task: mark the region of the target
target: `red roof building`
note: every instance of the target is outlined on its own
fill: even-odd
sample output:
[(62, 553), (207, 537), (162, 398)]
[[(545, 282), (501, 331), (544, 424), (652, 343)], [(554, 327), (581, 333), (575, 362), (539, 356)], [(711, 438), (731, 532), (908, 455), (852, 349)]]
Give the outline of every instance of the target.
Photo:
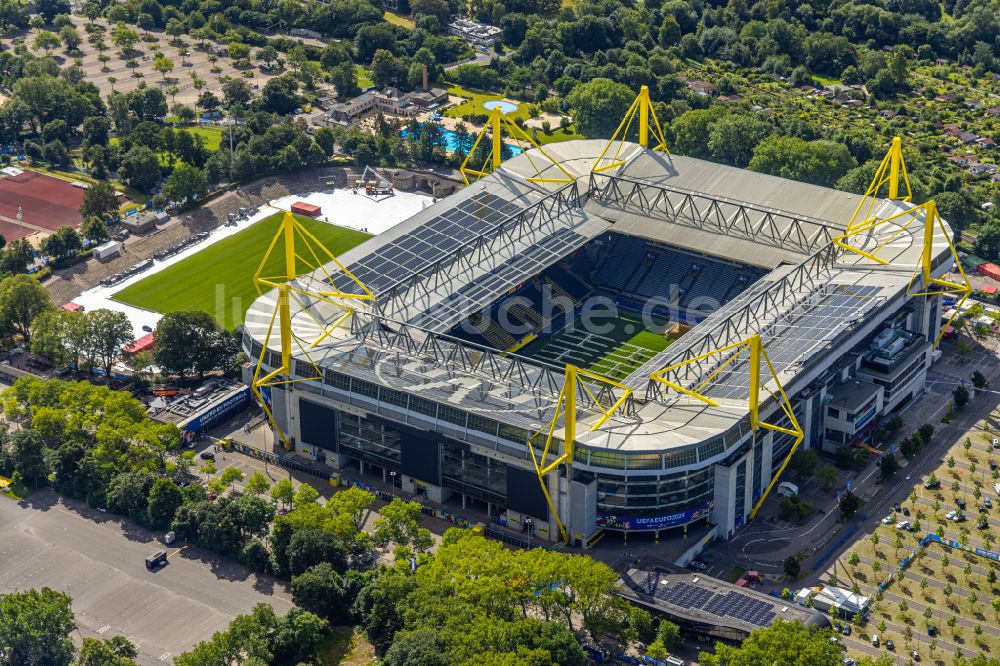
[(124, 347), (122, 351), (126, 354), (133, 355), (144, 351), (148, 351), (152, 350), (154, 342), (154, 333), (149, 333), (139, 338), (133, 343)]

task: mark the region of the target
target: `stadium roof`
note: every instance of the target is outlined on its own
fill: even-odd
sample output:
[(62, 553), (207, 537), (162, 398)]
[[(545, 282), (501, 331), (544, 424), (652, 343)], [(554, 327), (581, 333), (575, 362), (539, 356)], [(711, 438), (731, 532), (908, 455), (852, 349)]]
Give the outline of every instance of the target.
[[(727, 446), (747, 424), (746, 365), (737, 360), (705, 389), (720, 402), (717, 407), (660, 390), (649, 381), (650, 373), (759, 333), (784, 387), (790, 390), (833, 349), (871, 332), (877, 309), (903, 301), (920, 254), (919, 223), (898, 234), (882, 254), (894, 261), (887, 267), (837, 249), (828, 239), (845, 226), (858, 202), (857, 196), (693, 159), (658, 155), (634, 145), (625, 146), (626, 164), (615, 172), (589, 173), (604, 143), (584, 140), (559, 143), (545, 149), (577, 178), (571, 185), (537, 184), (525, 180), (533, 174), (525, 154), (506, 162), (500, 171), (418, 213), (409, 220), (353, 249), (340, 258), (378, 297), (374, 310), (362, 302), (350, 329), (334, 331), (308, 353), (311, 360), (329, 369), (532, 431), (550, 421), (563, 380), (562, 369), (448, 338), (443, 332), (610, 227), (627, 234), (643, 225), (666, 243), (707, 254), (730, 255), (742, 262), (755, 255), (773, 271), (694, 327), (625, 380), (636, 391), (628, 414), (619, 412), (600, 429), (577, 435), (579, 443), (612, 450), (661, 451), (724, 438)], [(343, 311), (321, 301), (308, 301), (293, 313), (293, 326), (303, 341), (319, 338), (325, 332), (314, 320), (333, 322)], [(246, 333), (258, 346), (266, 337), (274, 305), (274, 292), (257, 299), (247, 314)], [(685, 366), (670, 377), (682, 385), (696, 386), (723, 361), (715, 357)], [(936, 274), (950, 268), (946, 239), (937, 232), (934, 244)], [(305, 289), (323, 289), (321, 271), (298, 280)], [(880, 202), (876, 211), (883, 218), (910, 204)], [(723, 453), (714, 446), (699, 448), (698, 457)], [(855, 238), (852, 242), (872, 248), (873, 238)], [(764, 414), (774, 406), (765, 400)]]

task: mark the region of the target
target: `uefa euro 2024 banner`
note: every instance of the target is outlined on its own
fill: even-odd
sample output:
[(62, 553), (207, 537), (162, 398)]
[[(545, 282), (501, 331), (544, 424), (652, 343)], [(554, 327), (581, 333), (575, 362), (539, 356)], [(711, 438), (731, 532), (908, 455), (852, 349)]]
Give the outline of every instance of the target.
[(637, 530), (656, 530), (682, 526), (709, 515), (715, 502), (709, 502), (699, 507), (675, 513), (656, 516), (628, 516), (601, 514), (597, 516), (597, 526), (614, 529)]

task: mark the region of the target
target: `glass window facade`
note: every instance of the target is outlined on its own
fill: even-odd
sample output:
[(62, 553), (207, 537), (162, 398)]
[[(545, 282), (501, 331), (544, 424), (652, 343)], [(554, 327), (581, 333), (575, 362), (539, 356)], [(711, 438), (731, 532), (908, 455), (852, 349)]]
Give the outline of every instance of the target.
[(712, 500), (714, 492), (714, 476), (709, 469), (669, 475), (631, 476), (604, 474), (598, 475), (597, 492), (597, 513), (602, 514), (615, 514), (632, 516), (659, 515), (678, 512), (703, 505)]

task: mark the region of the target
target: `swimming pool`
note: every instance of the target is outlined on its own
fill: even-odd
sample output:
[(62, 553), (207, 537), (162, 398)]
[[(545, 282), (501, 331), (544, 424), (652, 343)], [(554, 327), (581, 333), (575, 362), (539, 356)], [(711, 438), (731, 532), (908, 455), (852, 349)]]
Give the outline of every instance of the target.
[[(459, 137), (457, 133), (451, 130), (441, 128), (440, 133), (440, 145), (450, 152), (456, 151), (459, 147)], [(522, 147), (507, 143), (507, 147), (510, 151), (511, 156), (517, 156), (523, 152)], [(470, 132), (466, 139), (466, 150), (470, 149), (475, 140), (476, 134)], [(400, 133), (400, 137), (406, 138), (408, 131), (405, 127)]]
[(508, 114), (515, 112), (518, 108), (518, 105), (504, 100), (499, 100), (495, 101), (491, 101), (483, 103), (483, 107), (488, 110), (492, 110), (495, 108), (500, 108), (501, 113)]

